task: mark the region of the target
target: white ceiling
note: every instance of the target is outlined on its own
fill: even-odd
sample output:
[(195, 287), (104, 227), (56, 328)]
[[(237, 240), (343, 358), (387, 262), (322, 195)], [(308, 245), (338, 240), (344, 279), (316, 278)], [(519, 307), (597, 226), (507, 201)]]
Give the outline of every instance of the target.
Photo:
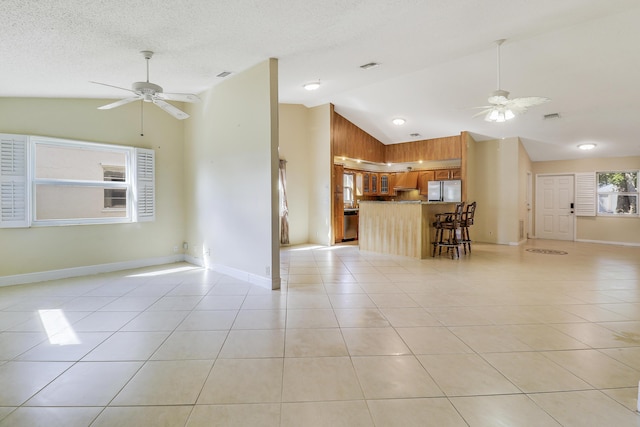
[[(240, 72), (271, 57), (279, 59), (279, 102), (314, 106), (331, 102), (341, 114), (386, 144), (453, 135), (469, 130), (478, 140), (520, 136), (533, 161), (595, 157), (640, 156), (640, 110), (640, 3), (636, 0), (282, 0), (116, 0), (88, 2), (84, 0), (2, 0), (3, 23), (0, 27), (0, 97), (50, 97), (121, 98), (129, 93), (88, 83), (98, 81), (124, 87), (145, 79), (145, 65), (139, 50), (152, 50), (157, 53), (151, 61), (151, 81), (163, 86), (166, 92), (199, 93), (224, 80), (215, 76), (222, 71)], [(489, 123), (471, 116), (477, 111), (470, 107), (485, 105), (488, 94), (496, 88), (496, 52), (494, 40), (508, 39), (502, 47), (501, 86), (513, 96), (546, 96), (553, 100), (503, 124)], [(592, 152), (580, 152), (575, 146), (590, 140), (599, 145)], [(323, 85), (315, 92), (304, 91), (302, 84), (319, 79)], [(392, 125), (390, 119), (400, 116), (408, 121), (402, 128)], [(381, 66), (364, 71), (358, 66), (375, 60)], [(560, 119), (543, 120), (543, 114), (560, 113)]]

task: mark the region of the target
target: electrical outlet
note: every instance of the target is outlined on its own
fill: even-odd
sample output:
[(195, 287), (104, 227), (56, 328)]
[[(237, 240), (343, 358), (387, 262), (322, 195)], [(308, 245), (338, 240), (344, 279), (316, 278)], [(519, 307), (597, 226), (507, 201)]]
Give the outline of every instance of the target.
[(173, 248), (173, 252), (176, 253), (178, 253), (179, 249), (179, 248), (178, 246), (174, 246)]
[(188, 244), (187, 242), (183, 242), (182, 246), (184, 251), (188, 250)]
[(211, 249), (209, 248), (207, 248), (205, 252), (206, 255), (210, 257), (211, 255)]
[(270, 275), (270, 267), (268, 266), (265, 267), (266, 276), (269, 277)]

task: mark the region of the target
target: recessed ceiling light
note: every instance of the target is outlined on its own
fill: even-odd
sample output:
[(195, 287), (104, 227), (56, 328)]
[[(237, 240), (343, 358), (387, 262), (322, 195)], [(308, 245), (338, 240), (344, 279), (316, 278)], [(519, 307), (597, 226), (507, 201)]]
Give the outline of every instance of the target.
[(303, 85), (303, 88), (309, 91), (317, 90), (320, 86), (320, 82), (318, 81), (313, 82), (307, 83)]
[(399, 126), (404, 125), (406, 122), (406, 120), (402, 118), (394, 118), (392, 121), (393, 124)]
[(381, 64), (379, 63), (373, 62), (369, 62), (371, 63), (364, 64), (359, 67), (366, 70), (377, 67)]
[(577, 147), (582, 150), (591, 150), (595, 148), (597, 144), (593, 143), (582, 143), (584, 144), (579, 144)]

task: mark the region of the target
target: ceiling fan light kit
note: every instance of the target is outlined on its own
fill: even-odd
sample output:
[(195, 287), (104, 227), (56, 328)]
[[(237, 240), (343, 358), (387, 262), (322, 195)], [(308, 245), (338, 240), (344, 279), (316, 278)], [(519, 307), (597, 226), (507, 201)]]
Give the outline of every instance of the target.
[(483, 110), (472, 117), (484, 116), (484, 121), (501, 123), (514, 118), (518, 115), (526, 113), (527, 109), (550, 101), (550, 98), (540, 97), (525, 97), (509, 99), (509, 92), (500, 88), (500, 47), (505, 41), (505, 39), (500, 39), (495, 42), (497, 46), (497, 90), (491, 93), (488, 99), (489, 106), (477, 107)]
[(146, 75), (147, 77), (145, 82), (134, 82), (131, 89), (116, 86), (98, 82), (90, 82), (92, 83), (128, 91), (135, 95), (109, 104), (98, 107), (98, 109), (105, 110), (114, 108), (139, 100), (152, 103), (156, 105), (177, 119), (182, 120), (188, 118), (189, 115), (166, 101), (171, 100), (181, 102), (195, 103), (200, 101), (199, 97), (195, 94), (175, 93), (164, 93), (162, 87), (149, 81), (149, 60), (153, 57), (153, 52), (145, 50), (140, 52), (146, 60)]

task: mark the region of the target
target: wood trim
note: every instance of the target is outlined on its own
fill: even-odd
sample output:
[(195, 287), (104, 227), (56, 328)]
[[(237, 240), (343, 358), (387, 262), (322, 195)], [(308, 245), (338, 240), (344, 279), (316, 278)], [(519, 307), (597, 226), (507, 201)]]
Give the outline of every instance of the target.
[(461, 187), (461, 200), (468, 202), (467, 197), (467, 181), (468, 183), (467, 175), (468, 161), (467, 157), (468, 153), (468, 146), (471, 138), (467, 131), (462, 131), (460, 137), (460, 148), (461, 152), (460, 153), (461, 165), (460, 169)]
[(335, 243), (337, 237), (336, 233), (337, 231), (335, 226), (336, 220), (337, 222), (335, 211), (336, 208), (335, 203), (336, 196), (335, 189), (334, 157), (336, 141), (335, 118), (336, 114), (334, 105), (329, 103), (330, 137), (330, 160), (331, 164), (329, 166), (331, 171), (330, 194), (330, 208), (333, 215), (333, 219), (332, 224), (335, 225), (331, 228), (329, 241)]
[(457, 159), (461, 158), (461, 139), (460, 135), (453, 136), (395, 144), (385, 145), (385, 162), (395, 163), (410, 162), (421, 160), (427, 161), (430, 160), (442, 160)]
[(333, 147), (332, 160), (334, 156), (365, 160), (380, 163), (384, 162), (384, 155), (385, 146), (381, 142), (358, 127), (340, 115), (336, 113), (332, 110), (333, 126), (332, 124), (333, 134)]

